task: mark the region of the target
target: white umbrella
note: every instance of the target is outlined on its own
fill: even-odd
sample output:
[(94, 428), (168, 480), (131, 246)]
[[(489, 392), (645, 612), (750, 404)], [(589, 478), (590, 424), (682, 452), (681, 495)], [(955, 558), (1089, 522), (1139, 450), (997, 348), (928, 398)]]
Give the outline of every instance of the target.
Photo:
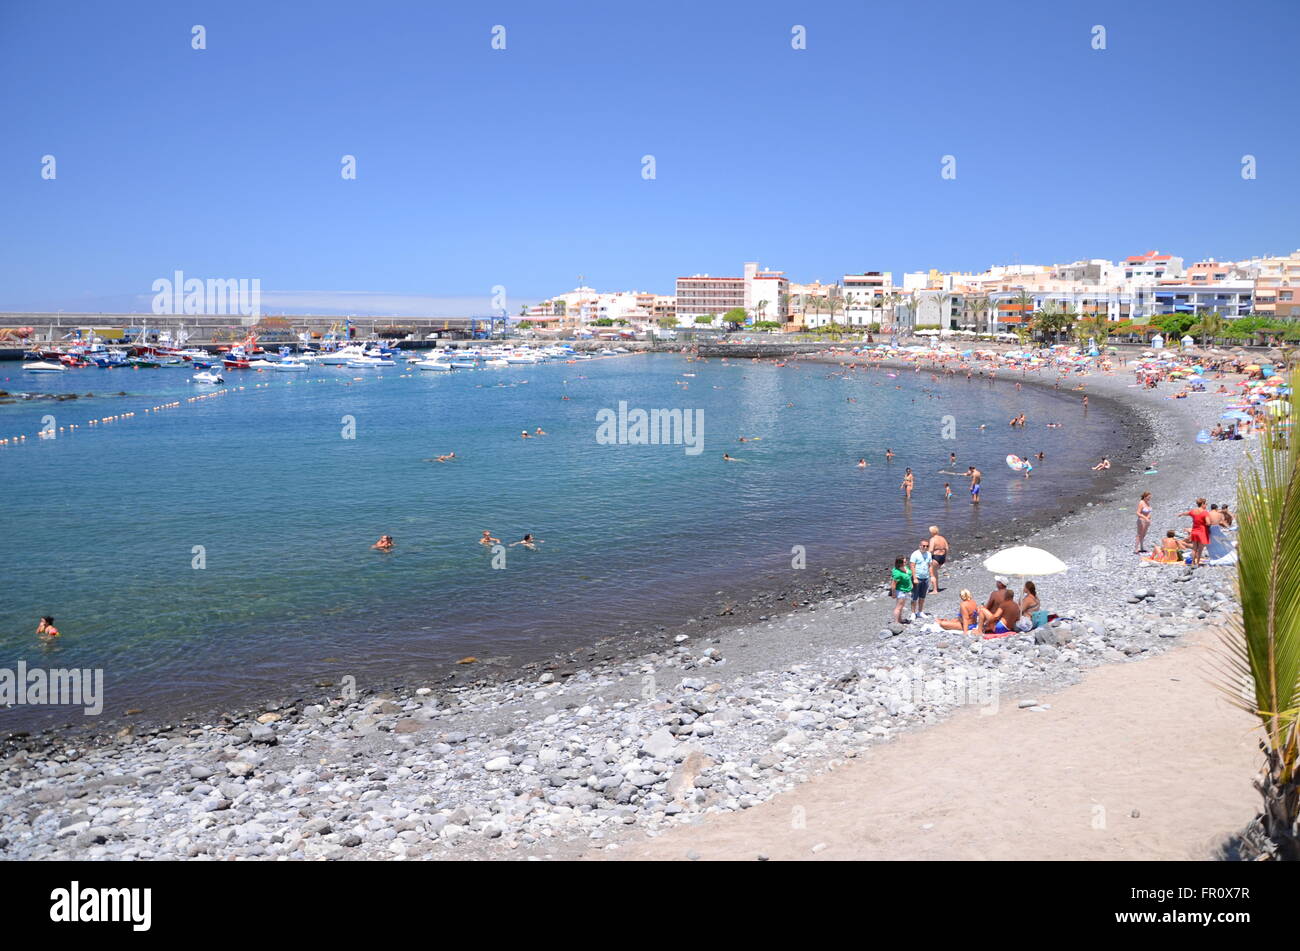
[(1041, 576), (1059, 573), (1068, 570), (1068, 566), (1055, 556), (1042, 549), (1026, 546), (1015, 546), (995, 553), (984, 561), (984, 568), (995, 574), (1026, 576)]

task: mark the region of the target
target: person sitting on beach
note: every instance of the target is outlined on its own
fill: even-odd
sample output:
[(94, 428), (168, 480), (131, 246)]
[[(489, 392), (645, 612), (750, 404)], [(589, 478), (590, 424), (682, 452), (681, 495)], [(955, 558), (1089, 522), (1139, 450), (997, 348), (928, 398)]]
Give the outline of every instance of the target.
[(488, 530), (484, 530), (479, 540), (479, 543), (486, 546), (497, 545), (501, 543), (500, 539), (493, 536)]
[(1227, 502), (1219, 505), (1219, 510), (1225, 527), (1231, 527), (1234, 521), (1234, 517), (1230, 511)]
[(535, 539), (531, 533), (526, 533), (521, 540), (511, 543), (510, 547), (517, 545), (521, 545), (535, 551), (535, 545), (543, 543), (541, 539)]
[(1035, 624), (1031, 616), (1041, 609), (1041, 603), (1038, 597), (1035, 582), (1026, 580), (1024, 584), (1022, 597), (1019, 603), (1020, 615), (1019, 629), (1023, 631), (1031, 630)]
[(370, 547), (375, 550), (385, 551), (390, 550), (394, 547), (394, 542), (392, 536), (384, 534), (380, 538), (375, 544)]
[(1000, 575), (995, 577), (995, 588), (986, 601), (985, 608), (990, 612), (994, 612), (1003, 599), (1003, 593), (1008, 590), (1006, 577)]
[(1010, 634), (1016, 631), (1016, 625), (1020, 618), (1020, 609), (1014, 598), (1014, 593), (1007, 587), (1002, 592), (1002, 599), (986, 618), (984, 630), (986, 634)]
[(973, 634), (979, 632), (982, 628), (987, 612), (975, 602), (971, 593), (968, 589), (962, 589), (959, 593), (959, 613), (956, 619), (942, 619), (938, 622), (941, 628), (945, 630), (962, 631)]
[(1111, 465), (1107, 457), (1103, 457), (1101, 461), (1096, 466), (1092, 467), (1093, 471), (1108, 470), (1111, 466)]
[(1174, 530), (1168, 530), (1165, 538), (1162, 542), (1161, 547), (1154, 553), (1152, 558), (1144, 560), (1156, 563), (1172, 564), (1182, 562), (1182, 551), (1188, 546), (1178, 538)]
[(60, 633), (54, 625), (54, 618), (51, 616), (42, 616), (37, 627), (36, 632), (37, 636), (43, 639), (49, 640), (59, 637)]

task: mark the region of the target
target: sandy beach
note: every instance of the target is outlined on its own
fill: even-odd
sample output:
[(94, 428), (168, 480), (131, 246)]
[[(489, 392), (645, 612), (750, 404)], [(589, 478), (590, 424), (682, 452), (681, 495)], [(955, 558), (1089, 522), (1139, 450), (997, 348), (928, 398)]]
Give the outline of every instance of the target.
[(1005, 860), (1207, 860), (1216, 858), (1227, 832), (1244, 826), (1256, 812), (1258, 798), (1249, 781), (1260, 764), (1253, 719), (1229, 704), (1207, 679), (1207, 655), (1215, 642), (1215, 632), (1201, 628), (1172, 651), (1143, 663), (1106, 666), (1088, 672), (1079, 685), (1034, 697), (1046, 710), (1031, 713), (1010, 696), (995, 710), (970, 707), (941, 724), (865, 751), (767, 803), (743, 812), (712, 816), (599, 856), (622, 860)]

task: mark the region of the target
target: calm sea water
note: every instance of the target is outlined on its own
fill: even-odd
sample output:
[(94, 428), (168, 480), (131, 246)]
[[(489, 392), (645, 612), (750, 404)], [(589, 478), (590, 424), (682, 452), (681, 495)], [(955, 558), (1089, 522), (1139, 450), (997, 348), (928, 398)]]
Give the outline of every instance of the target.
[[(592, 641), (620, 625), (681, 621), (722, 588), (790, 567), (792, 546), (804, 545), (809, 569), (854, 561), (886, 567), (936, 520), (958, 545), (975, 530), (1059, 507), (1062, 484), (1086, 487), (1100, 445), (1114, 438), (1117, 420), (1097, 405), (1085, 416), (1075, 397), (962, 380), (931, 384), (927, 374), (845, 373), (821, 365), (691, 362), (677, 355), (641, 355), (452, 374), (319, 368), (300, 375), (229, 371), (226, 396), (190, 403), (202, 391), (184, 370), (79, 370), (55, 377), (22, 373), (17, 364), (0, 364), (0, 389), (33, 392), (128, 392), (125, 396), (0, 406), (0, 438), (26, 432), (26, 444), (0, 447), (0, 577), (0, 663), (104, 668), (109, 714), (274, 695), (275, 688), (339, 676), (433, 668), (466, 655), (530, 657)], [(705, 450), (693, 456), (681, 446), (602, 445), (596, 440), (597, 412), (623, 401), (631, 407), (703, 409)], [(510, 543), (529, 531), (544, 541), (536, 551), (510, 547), (501, 571), (477, 539), (484, 529)], [(969, 505), (965, 478), (938, 472), (972, 462), (986, 473), (981, 511)], [(1043, 450), (1048, 459), (1027, 482), (1005, 467), (1004, 456)], [(32, 632), (44, 613), (54, 614), (64, 637), (55, 652), (40, 646)], [(905, 506), (898, 485), (909, 464), (918, 478), (912, 503)], [(51, 441), (34, 438), (47, 413), (66, 430)], [(369, 548), (382, 532), (396, 536), (396, 551), (381, 554)], [(91, 428), (89, 419), (125, 412), (135, 417)], [(0, 711), (0, 724), (12, 726), (33, 710)], [(1006, 420), (1026, 410), (1032, 426), (1012, 431)], [(549, 435), (525, 440), (518, 433), (541, 426)], [(355, 439), (342, 438), (347, 416), (355, 421)], [(957, 439), (940, 438), (948, 414)], [(202, 546), (206, 567), (195, 568), (195, 546)], [(426, 461), (454, 450), (453, 464)], [(952, 483), (954, 500), (944, 502), (943, 481)], [(143, 411), (176, 400), (177, 408)]]

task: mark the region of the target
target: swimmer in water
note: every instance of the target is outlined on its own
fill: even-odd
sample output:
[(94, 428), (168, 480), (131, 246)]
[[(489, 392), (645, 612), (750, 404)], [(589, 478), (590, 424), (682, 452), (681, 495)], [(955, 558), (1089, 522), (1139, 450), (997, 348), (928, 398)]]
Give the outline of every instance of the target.
[(952, 491), (949, 483), (945, 483), (944, 486), (945, 501), (951, 500), (952, 495)]
[(445, 463), (456, 458), (455, 452), (449, 453), (436, 457), (436, 461), (440, 463)]
[(51, 616), (42, 616), (37, 627), (36, 632), (37, 636), (43, 639), (50, 640), (59, 637), (60, 633), (54, 625), (54, 618)]
[(490, 531), (484, 530), (478, 542), (482, 545), (487, 546), (501, 544), (500, 539), (491, 535)]
[(510, 547), (521, 545), (534, 551), (536, 545), (544, 542), (539, 539), (535, 539), (531, 533), (527, 533), (517, 542), (511, 543)]
[(865, 469), (868, 465), (865, 458), (860, 458), (855, 466), (860, 469)]
[(535, 431), (535, 435), (540, 436), (544, 436), (548, 434), (539, 426)]
[(724, 452), (723, 457), (723, 461), (733, 462), (736, 461), (744, 461), (737, 458), (731, 456), (727, 453)]
[(531, 434), (527, 430), (523, 430), (521, 433), (521, 438), (526, 439), (531, 438)]
[(370, 547), (375, 550), (385, 551), (390, 550), (394, 547), (394, 542), (392, 536), (384, 534), (380, 538), (375, 544)]
[(894, 454), (891, 448), (887, 448), (885, 454), (887, 460), (891, 460), (894, 458)]

